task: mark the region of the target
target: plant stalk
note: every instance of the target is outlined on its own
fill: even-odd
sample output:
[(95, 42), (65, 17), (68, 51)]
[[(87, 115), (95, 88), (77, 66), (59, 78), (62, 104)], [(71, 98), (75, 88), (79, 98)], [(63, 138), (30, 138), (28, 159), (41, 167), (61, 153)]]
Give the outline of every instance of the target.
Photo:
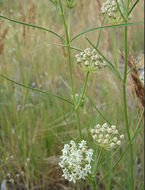
[(78, 104), (76, 105), (76, 109), (78, 109), (82, 101), (82, 100), (84, 97), (86, 91), (88, 79), (89, 77), (89, 72), (87, 72), (86, 77), (84, 83), (83, 91), (79, 100)]
[[(62, 15), (62, 17), (64, 25), (66, 37), (67, 54), (68, 58), (69, 69), (70, 79), (71, 87), (72, 91), (73, 101), (76, 108), (76, 100), (74, 86), (72, 71), (72, 67), (71, 54), (70, 37), (71, 19), (71, 9), (69, 9), (69, 15), (68, 24), (68, 28), (67, 26), (65, 17), (61, 1), (59, 0), (60, 7)], [(80, 139), (82, 139), (82, 135), (80, 123), (79, 108), (79, 106), (76, 110), (75, 108), (75, 112), (77, 123), (77, 127), (79, 134)]]
[[(125, 118), (126, 128), (128, 139), (130, 146), (130, 166), (131, 172), (130, 170), (131, 174), (131, 182), (132, 190), (136, 190), (134, 188), (134, 180), (133, 165), (133, 151), (131, 142), (131, 138), (129, 128), (128, 117), (127, 104), (126, 89), (127, 81), (126, 83), (127, 79), (127, 74), (128, 58), (128, 26), (125, 26), (124, 35), (125, 51), (125, 66), (124, 73), (123, 88), (123, 94), (124, 110), (124, 114)], [(127, 25), (127, 20), (126, 23)]]

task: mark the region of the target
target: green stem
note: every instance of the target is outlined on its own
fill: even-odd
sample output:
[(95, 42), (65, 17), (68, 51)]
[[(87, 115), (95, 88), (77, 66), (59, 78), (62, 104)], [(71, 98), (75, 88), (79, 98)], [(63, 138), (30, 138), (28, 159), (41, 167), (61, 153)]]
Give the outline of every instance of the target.
[[(126, 125), (126, 129), (127, 133), (130, 146), (130, 160), (131, 168), (130, 166), (131, 172), (130, 170), (131, 174), (131, 182), (132, 190), (134, 190), (134, 181), (133, 166), (133, 151), (131, 141), (130, 133), (129, 128), (128, 117), (127, 104), (126, 89), (127, 74), (128, 58), (128, 28), (129, 27), (125, 26), (125, 32), (124, 37), (125, 43), (124, 41), (125, 45), (125, 63), (124, 76), (123, 91), (123, 95), (124, 109), (124, 113)], [(126, 22), (127, 24), (127, 21)]]
[(77, 123), (77, 127), (79, 134), (80, 139), (82, 140), (82, 135), (80, 122), (79, 109), (80, 108), (76, 109), (75, 110)]
[(93, 190), (97, 190), (97, 186), (96, 179), (94, 176), (93, 185)]
[(97, 190), (97, 186), (98, 186), (96, 182), (96, 177), (97, 171), (99, 167), (100, 162), (102, 153), (102, 148), (100, 148), (100, 150), (97, 157), (97, 147), (95, 144), (95, 157), (94, 155), (95, 162), (93, 168), (93, 184), (94, 190)]
[(68, 24), (68, 33), (70, 39), (70, 34), (71, 22), (71, 9), (69, 9)]
[(129, 27), (125, 26), (125, 34), (124, 38), (125, 42), (125, 64), (124, 73), (123, 88), (124, 105), (124, 110), (126, 125), (127, 132), (129, 141), (130, 141), (130, 135), (129, 131), (128, 118), (127, 108), (126, 93), (126, 86), (127, 74), (128, 60), (128, 28)]
[[(70, 27), (71, 15), (71, 11), (69, 8), (69, 21), (68, 25), (69, 27), (67, 28), (66, 20), (65, 17), (61, 1), (59, 0), (60, 7), (62, 15), (62, 17), (65, 29), (66, 37), (67, 52), (68, 60), (69, 68), (70, 80), (72, 92), (73, 100), (75, 106), (76, 104), (76, 100), (74, 86), (72, 72), (72, 68), (71, 53), (70, 38)], [(75, 112), (77, 123), (77, 127), (79, 134), (80, 139), (82, 139), (82, 135), (80, 123), (79, 108), (79, 106), (76, 110), (75, 108)]]
[(115, 0), (120, 13), (124, 21), (126, 22), (126, 19), (123, 13), (122, 12), (122, 11), (118, 2), (118, 0)]
[(83, 91), (79, 100), (78, 105), (77, 103), (76, 109), (78, 109), (81, 103), (83, 98), (84, 98), (84, 94), (85, 94), (88, 80), (89, 74), (89, 72), (87, 72), (86, 77), (84, 83)]
[(87, 84), (89, 75), (89, 72), (87, 72), (87, 73), (84, 84), (83, 91), (79, 100), (79, 102), (76, 106), (75, 109), (77, 122), (77, 126), (79, 133), (80, 139), (82, 139), (82, 136), (80, 123), (79, 108), (83, 98), (86, 91)]
[(113, 40), (114, 44), (113, 42), (114, 48), (113, 49), (114, 59), (114, 63), (116, 67), (116, 69), (121, 77), (120, 69), (119, 68), (118, 61), (117, 48), (117, 32), (116, 28), (113, 29), (114, 33), (114, 42)]
[[(98, 36), (96, 48), (100, 47), (99, 46), (100, 40), (101, 39), (102, 29), (103, 28), (101, 28), (99, 32), (99, 35)], [(101, 26), (102, 27), (104, 26), (105, 18), (105, 16), (104, 16)]]
[[(110, 175), (108, 177), (108, 188), (107, 189), (111, 190), (112, 182), (112, 173), (113, 171), (111, 169)], [(109, 164), (109, 168), (112, 168), (113, 161), (113, 157), (111, 157)], [(110, 154), (111, 155), (114, 153), (111, 151)]]
[(114, 50), (113, 48), (114, 54), (114, 62), (117, 68), (118, 68), (117, 59), (117, 42), (116, 37), (117, 39), (116, 31), (117, 33), (116, 28), (113, 29), (114, 33), (114, 41), (113, 39), (114, 45)]
[[(61, 11), (62, 15), (61, 13), (63, 21), (65, 29), (66, 39), (67, 50), (68, 60), (69, 67), (70, 79), (71, 86), (72, 90), (72, 94), (74, 102), (76, 102), (75, 94), (74, 87), (73, 79), (72, 74), (72, 67), (71, 56), (71, 52), (70, 41), (69, 32), (67, 26), (65, 17), (61, 1), (59, 0), (60, 7)], [(70, 15), (71, 17), (71, 14)]]
[(87, 84), (89, 75), (89, 72), (87, 72), (86, 77), (84, 83), (83, 91), (79, 100), (78, 104), (77, 104), (75, 109), (77, 122), (77, 126), (79, 133), (80, 139), (82, 139), (81, 127), (80, 124), (79, 109), (81, 103), (83, 98), (86, 91)]
[(126, 12), (127, 15), (126, 16), (128, 20), (128, 16), (129, 10), (130, 0), (127, 0), (127, 14)]

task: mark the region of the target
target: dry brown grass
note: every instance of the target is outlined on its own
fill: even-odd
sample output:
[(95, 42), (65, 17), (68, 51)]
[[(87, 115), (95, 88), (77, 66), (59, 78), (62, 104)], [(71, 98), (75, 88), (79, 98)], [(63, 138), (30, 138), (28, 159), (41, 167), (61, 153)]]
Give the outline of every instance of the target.
[[(131, 76), (132, 80), (131, 81), (133, 82), (130, 82), (131, 89), (133, 97), (134, 98), (135, 98), (135, 94), (136, 94), (142, 106), (144, 107), (144, 86), (139, 77), (139, 73), (138, 70), (139, 65), (142, 66), (144, 65), (144, 59), (143, 59), (138, 66), (138, 68), (136, 65), (131, 72)], [(131, 56), (131, 52), (128, 57), (128, 64), (129, 68), (132, 68), (135, 64), (136, 63), (132, 55)], [(122, 58), (124, 59), (124, 57), (123, 53), (120, 53)]]
[(2, 24), (3, 23), (1, 19), (0, 20), (0, 53), (1, 55), (4, 49), (4, 41), (6, 37), (6, 35), (8, 32), (8, 28), (3, 29)]

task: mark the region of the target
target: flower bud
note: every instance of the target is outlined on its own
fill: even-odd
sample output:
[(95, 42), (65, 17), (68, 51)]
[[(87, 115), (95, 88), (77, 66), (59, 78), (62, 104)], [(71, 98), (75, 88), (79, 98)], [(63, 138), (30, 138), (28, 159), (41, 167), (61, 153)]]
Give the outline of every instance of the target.
[(66, 0), (67, 2), (67, 7), (71, 9), (76, 5), (76, 0)]

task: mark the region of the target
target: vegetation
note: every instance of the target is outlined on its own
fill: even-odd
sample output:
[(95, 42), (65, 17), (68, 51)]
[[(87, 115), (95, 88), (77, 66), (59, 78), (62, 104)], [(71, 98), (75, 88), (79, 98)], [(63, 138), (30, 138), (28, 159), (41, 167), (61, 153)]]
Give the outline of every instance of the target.
[[(142, 72), (143, 62), (143, 1), (122, 1), (125, 7), (122, 13), (118, 6), (118, 13), (117, 22), (112, 23), (101, 12), (102, 1), (96, 0), (74, 1), (66, 3), (66, 1), (54, 0), (47, 1), (21, 0), (6, 1), (0, 0), (0, 156), (0, 181), (3, 187), (6, 181), (8, 189), (25, 189), (30, 190), (37, 189), (63, 190), (67, 189), (73, 190), (77, 189), (82, 190), (96, 189), (101, 190), (143, 190), (143, 123), (143, 109), (144, 99), (143, 95), (144, 87), (140, 78), (140, 72)], [(92, 167), (92, 172), (86, 180), (80, 180), (75, 183), (70, 182), (62, 177), (62, 171), (59, 165), (60, 159), (64, 145), (70, 143), (71, 139), (78, 143), (84, 139), (87, 143), (87, 146), (94, 151)], [(107, 150), (96, 144), (91, 135), (91, 131), (97, 123), (102, 125), (108, 122), (108, 125), (116, 125), (120, 133), (126, 135), (121, 145), (115, 149)], [(106, 67), (97, 71), (83, 70), (78, 66), (75, 55), (82, 53), (88, 46), (91, 50), (95, 49), (98, 55), (102, 56), (105, 63)], [(131, 13), (131, 19), (127, 20)]]

